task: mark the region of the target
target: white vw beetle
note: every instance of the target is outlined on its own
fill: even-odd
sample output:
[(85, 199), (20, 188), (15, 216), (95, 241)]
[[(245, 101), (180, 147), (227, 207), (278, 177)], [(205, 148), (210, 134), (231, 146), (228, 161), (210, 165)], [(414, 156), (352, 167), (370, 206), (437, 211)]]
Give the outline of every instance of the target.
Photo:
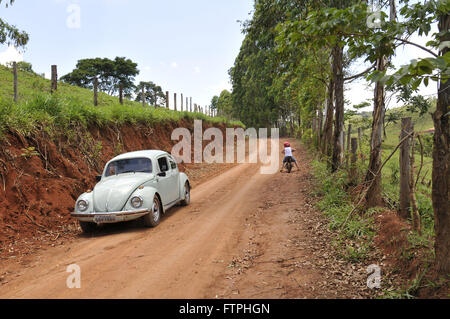
[(169, 154), (162, 151), (151, 150), (128, 153), (116, 157), (107, 163), (102, 175), (97, 177), (98, 182), (93, 191), (89, 191), (81, 195), (76, 202), (75, 211), (71, 215), (78, 220), (83, 231), (87, 233), (94, 231), (99, 224), (114, 223), (133, 220), (142, 217), (144, 224), (148, 227), (154, 227), (158, 225), (162, 214), (171, 207), (180, 204), (186, 206), (190, 201), (190, 183), (186, 174), (179, 172), (175, 159)]

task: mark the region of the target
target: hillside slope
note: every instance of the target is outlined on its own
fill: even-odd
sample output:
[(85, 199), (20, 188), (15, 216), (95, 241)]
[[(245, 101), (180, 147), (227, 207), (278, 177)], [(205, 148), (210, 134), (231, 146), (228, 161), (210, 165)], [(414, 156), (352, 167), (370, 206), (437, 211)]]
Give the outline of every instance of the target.
[[(0, 65), (0, 255), (14, 255), (14, 244), (20, 242), (26, 243), (42, 237), (54, 237), (79, 232), (78, 225), (70, 217), (76, 198), (95, 184), (95, 176), (100, 174), (105, 163), (114, 156), (121, 153), (145, 149), (160, 149), (170, 152), (175, 142), (171, 140), (171, 132), (178, 127), (184, 127), (193, 131), (194, 118), (203, 120), (203, 128), (218, 127), (224, 131), (227, 126), (242, 125), (239, 123), (232, 123), (222, 118), (212, 118), (200, 113), (178, 112), (150, 107), (143, 108), (140, 103), (125, 101), (124, 105), (120, 105), (117, 98), (99, 93), (100, 106), (96, 107), (92, 106), (92, 91), (60, 83), (57, 94), (49, 93), (50, 82), (37, 75), (25, 72), (19, 72), (19, 84), (20, 98), (17, 104), (12, 101), (12, 70)], [(199, 165), (183, 164), (179, 168), (187, 171), (195, 183), (208, 169)]]

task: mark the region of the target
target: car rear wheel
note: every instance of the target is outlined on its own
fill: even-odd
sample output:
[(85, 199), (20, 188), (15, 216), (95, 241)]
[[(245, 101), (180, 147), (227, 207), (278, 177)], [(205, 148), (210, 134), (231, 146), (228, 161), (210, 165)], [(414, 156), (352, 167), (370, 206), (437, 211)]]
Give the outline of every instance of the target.
[(80, 226), (83, 232), (83, 233), (88, 234), (92, 233), (96, 231), (98, 227), (97, 224), (89, 222), (87, 222), (79, 221)]
[(190, 203), (190, 186), (188, 182), (186, 182), (184, 188), (184, 198), (181, 202), (181, 205), (184, 206), (188, 206)]
[(153, 201), (152, 207), (150, 213), (146, 215), (143, 217), (144, 225), (147, 227), (156, 227), (160, 222), (162, 211), (161, 203), (158, 197), (158, 196), (155, 195)]

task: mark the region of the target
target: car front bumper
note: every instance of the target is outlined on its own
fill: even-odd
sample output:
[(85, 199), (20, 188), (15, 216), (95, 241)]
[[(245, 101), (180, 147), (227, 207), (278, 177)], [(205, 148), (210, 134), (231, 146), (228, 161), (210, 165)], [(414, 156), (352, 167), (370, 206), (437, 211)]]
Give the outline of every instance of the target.
[(150, 213), (149, 209), (142, 209), (140, 210), (127, 211), (115, 212), (105, 212), (83, 213), (77, 213), (75, 212), (71, 213), (71, 216), (76, 219), (83, 222), (91, 222), (99, 224), (115, 223), (129, 221), (134, 220), (143, 216)]

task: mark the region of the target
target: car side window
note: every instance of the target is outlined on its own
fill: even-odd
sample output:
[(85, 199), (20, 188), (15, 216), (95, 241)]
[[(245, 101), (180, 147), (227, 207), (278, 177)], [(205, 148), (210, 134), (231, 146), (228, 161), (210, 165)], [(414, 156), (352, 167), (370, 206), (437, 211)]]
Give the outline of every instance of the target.
[(166, 157), (162, 157), (158, 159), (158, 164), (161, 172), (165, 172), (169, 171), (169, 169), (168, 162)]
[(170, 165), (172, 169), (172, 170), (176, 170), (177, 169), (177, 165), (175, 161), (171, 159), (170, 160)]

